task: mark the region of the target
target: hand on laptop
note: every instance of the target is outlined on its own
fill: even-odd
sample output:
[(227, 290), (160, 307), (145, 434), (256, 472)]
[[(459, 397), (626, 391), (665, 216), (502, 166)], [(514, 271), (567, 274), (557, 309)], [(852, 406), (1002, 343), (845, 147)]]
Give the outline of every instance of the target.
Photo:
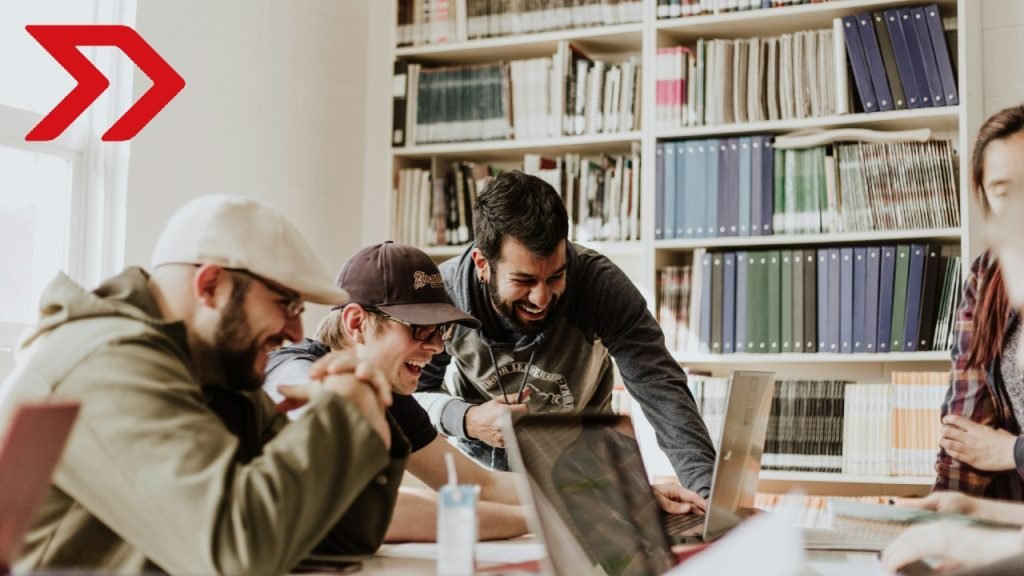
[(939, 564), (931, 563), (940, 572), (956, 568), (968, 568), (994, 562), (1020, 553), (1022, 548), (1021, 533), (1017, 531), (995, 530), (965, 526), (946, 522), (934, 522), (929, 524), (914, 525), (902, 532), (883, 552), (881, 558), (884, 567), (894, 573), (903, 566), (922, 559), (939, 559)]
[(703, 514), (707, 508), (707, 502), (698, 494), (685, 488), (679, 484), (674, 482), (652, 484), (655, 497), (664, 511), (671, 514), (683, 514), (694, 513)]
[(519, 403), (506, 403), (505, 399), (499, 396), (482, 404), (470, 407), (465, 416), (465, 425), (467, 434), (472, 438), (477, 439), (497, 448), (505, 448), (505, 443), (502, 428), (506, 413), (512, 413), (513, 416), (526, 414), (528, 409), (525, 403), (529, 397), (530, 388), (525, 388)]

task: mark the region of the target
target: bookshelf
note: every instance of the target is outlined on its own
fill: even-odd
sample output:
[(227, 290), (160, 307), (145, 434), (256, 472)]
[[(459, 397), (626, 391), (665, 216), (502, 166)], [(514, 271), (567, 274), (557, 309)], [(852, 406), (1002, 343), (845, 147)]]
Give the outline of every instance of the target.
[[(657, 0), (644, 0), (642, 22), (536, 33), (431, 45), (392, 47), (390, 56), (427, 67), (485, 63), (552, 56), (561, 42), (570, 41), (591, 55), (615, 63), (634, 57), (643, 70), (640, 88), (641, 114), (638, 130), (521, 140), (511, 139), (391, 147), (384, 174), (396, 175), (401, 168), (422, 168), (436, 177), (452, 162), (464, 160), (510, 168), (522, 164), (524, 154), (626, 154), (636, 146), (640, 151), (640, 237), (639, 241), (585, 243), (606, 254), (630, 275), (657, 313), (657, 272), (665, 266), (691, 262), (695, 250), (769, 250), (781, 247), (814, 249), (824, 246), (857, 246), (922, 242), (958, 248), (962, 261), (962, 275), (981, 249), (979, 221), (968, 192), (969, 150), (982, 119), (980, 5), (970, 0), (937, 0), (943, 17), (955, 17), (957, 30), (956, 76), (959, 102), (956, 106), (833, 115), (807, 118), (668, 128), (656, 124), (656, 65), (658, 48), (692, 43), (697, 39), (766, 37), (804, 30), (830, 29), (834, 18), (865, 12), (922, 5), (926, 2), (903, 0), (838, 0), (768, 9), (666, 19), (656, 18)], [(777, 135), (797, 131), (833, 128), (867, 128), (886, 131), (929, 128), (935, 138), (950, 138), (959, 154), (956, 160), (960, 226), (948, 228), (734, 237), (653, 239), (656, 179), (655, 150), (660, 142), (757, 134)], [(942, 351), (847, 354), (833, 353), (727, 354), (674, 353), (675, 359), (685, 366), (723, 376), (733, 369), (771, 369), (782, 379), (848, 379), (860, 382), (882, 382), (894, 371), (948, 371), (949, 353)], [(916, 495), (926, 493), (933, 480), (927, 477), (871, 476), (764, 471), (760, 489), (777, 493), (799, 486), (811, 494), (858, 495)], [(424, 250), (438, 262), (459, 255), (465, 249), (461, 246), (424, 246)], [(395, 194), (387, 194), (383, 203), (379, 189), (367, 193), (388, 212), (388, 230), (394, 230)], [(395, 6), (391, 6), (390, 21), (394, 29)], [(851, 80), (849, 91), (857, 90)]]

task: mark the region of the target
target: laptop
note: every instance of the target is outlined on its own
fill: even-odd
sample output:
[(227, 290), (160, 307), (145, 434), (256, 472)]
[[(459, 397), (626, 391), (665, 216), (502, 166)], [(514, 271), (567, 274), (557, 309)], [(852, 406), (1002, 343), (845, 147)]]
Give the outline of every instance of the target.
[(52, 474), (60, 458), (78, 412), (79, 404), (70, 402), (24, 404), (15, 408), (6, 430), (0, 438), (0, 531), (0, 574), (7, 573), (18, 558), (26, 535), (49, 487)]
[[(506, 445), (512, 469), (520, 473), (521, 500), (533, 504), (536, 513), (531, 528), (547, 547), (550, 571), (560, 574), (648, 574), (664, 572), (677, 562), (670, 545), (675, 538), (663, 524), (666, 517), (653, 495), (628, 416), (574, 414), (570, 415), (528, 415), (506, 423)], [(716, 459), (708, 510), (704, 516), (684, 516), (700, 523), (683, 531), (701, 540), (710, 542), (741, 522), (753, 505), (774, 388), (774, 372), (735, 371), (730, 377), (721, 447)]]

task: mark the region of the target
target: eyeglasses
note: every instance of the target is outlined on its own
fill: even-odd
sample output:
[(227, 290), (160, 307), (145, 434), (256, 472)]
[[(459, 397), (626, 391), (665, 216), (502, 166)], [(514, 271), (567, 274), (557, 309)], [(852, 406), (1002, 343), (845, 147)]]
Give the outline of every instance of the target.
[(416, 325), (394, 317), (376, 308), (366, 308), (366, 310), (381, 318), (391, 320), (404, 325), (411, 329), (413, 340), (424, 342), (429, 342), (439, 333), (443, 342), (447, 342), (452, 337), (456, 323), (448, 323), (432, 325)]
[(304, 311), (304, 301), (301, 295), (289, 291), (273, 282), (251, 272), (247, 270), (237, 269), (228, 269), (230, 272), (246, 276), (259, 282), (271, 292), (280, 297), (277, 302), (281, 307), (287, 319), (294, 319), (301, 315)]

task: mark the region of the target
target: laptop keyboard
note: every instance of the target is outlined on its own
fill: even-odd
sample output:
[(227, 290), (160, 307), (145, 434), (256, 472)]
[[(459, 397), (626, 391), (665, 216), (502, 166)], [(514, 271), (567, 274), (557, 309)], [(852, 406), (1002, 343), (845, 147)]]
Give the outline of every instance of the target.
[(671, 514), (666, 516), (663, 524), (666, 534), (670, 536), (676, 536), (680, 535), (694, 527), (702, 524), (705, 518), (703, 515), (695, 514)]

